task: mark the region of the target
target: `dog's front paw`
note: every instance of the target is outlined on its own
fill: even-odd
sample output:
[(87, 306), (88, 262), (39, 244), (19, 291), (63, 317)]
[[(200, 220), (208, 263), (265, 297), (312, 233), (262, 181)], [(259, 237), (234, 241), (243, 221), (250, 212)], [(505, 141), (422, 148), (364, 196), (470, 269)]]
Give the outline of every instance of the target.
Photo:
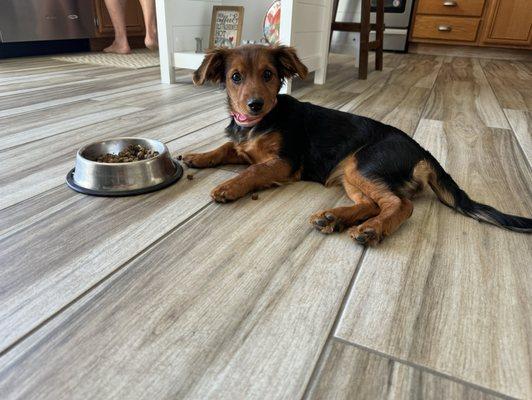
[(189, 167), (194, 168), (205, 168), (214, 167), (216, 164), (213, 159), (209, 155), (202, 153), (191, 153), (183, 155), (182, 159), (185, 164)]
[(237, 199), (242, 197), (246, 194), (242, 192), (237, 185), (230, 183), (223, 183), (218, 186), (211, 191), (211, 196), (215, 202), (224, 203), (236, 200)]

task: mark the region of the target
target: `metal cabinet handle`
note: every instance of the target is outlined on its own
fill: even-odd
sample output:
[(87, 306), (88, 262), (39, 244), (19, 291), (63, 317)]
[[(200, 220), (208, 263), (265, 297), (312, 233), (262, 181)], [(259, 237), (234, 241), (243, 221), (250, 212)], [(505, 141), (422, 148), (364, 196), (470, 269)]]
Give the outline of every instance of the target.
[(447, 0), (449, 1), (445, 0), (447, 1), (443, 1), (443, 6), (450, 7), (452, 7), (457, 6), (457, 2), (452, 0)]
[(452, 26), (448, 25), (439, 25), (438, 27), (438, 31), (442, 31), (449, 32), (452, 30)]

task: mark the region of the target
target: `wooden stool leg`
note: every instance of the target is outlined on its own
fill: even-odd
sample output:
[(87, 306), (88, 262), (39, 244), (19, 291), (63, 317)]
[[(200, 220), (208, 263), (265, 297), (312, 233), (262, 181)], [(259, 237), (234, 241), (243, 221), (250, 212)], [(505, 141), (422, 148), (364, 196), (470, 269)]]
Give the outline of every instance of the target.
[(359, 72), (359, 79), (367, 79), (368, 67), (369, 40), (370, 22), (370, 0), (362, 0), (361, 13), (360, 45)]
[(376, 50), (375, 63), (375, 70), (383, 70), (383, 51), (384, 29), (384, 0), (377, 0), (376, 21), (376, 39), (378, 46)]
[[(339, 4), (339, 0), (335, 0), (333, 1), (332, 20), (333, 25), (336, 21), (338, 8)], [(329, 47), (331, 47), (332, 43), (333, 29), (331, 29), (330, 36)]]

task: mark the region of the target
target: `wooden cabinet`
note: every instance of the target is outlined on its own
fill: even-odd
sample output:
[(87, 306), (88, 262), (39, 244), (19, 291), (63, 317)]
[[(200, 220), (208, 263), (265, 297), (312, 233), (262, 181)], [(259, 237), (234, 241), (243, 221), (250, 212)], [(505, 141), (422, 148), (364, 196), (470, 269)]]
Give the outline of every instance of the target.
[(532, 0), (494, 0), (491, 3), (486, 16), (486, 21), (484, 33), (482, 40), (486, 43), (517, 45), (531, 45), (532, 33)]
[[(143, 36), (145, 33), (145, 29), (141, 6), (138, 0), (127, 0), (126, 5), (126, 24), (128, 36)], [(96, 37), (110, 37), (114, 36), (114, 29), (104, 0), (92, 0), (94, 1), (96, 33)]]
[(450, 16), (419, 15), (416, 19), (416, 23), (412, 35), (413, 38), (421, 38), (434, 39), (451, 40), (474, 41), (476, 40), (478, 28), (480, 20), (477, 18), (462, 18)]
[(409, 41), (415, 42), (456, 44), (483, 46), (506, 47), (532, 48), (532, 0), (418, 0), (415, 6), (414, 17)]
[(417, 10), (418, 14), (452, 15), (457, 16), (481, 16), (483, 9), (485, 0), (419, 0)]

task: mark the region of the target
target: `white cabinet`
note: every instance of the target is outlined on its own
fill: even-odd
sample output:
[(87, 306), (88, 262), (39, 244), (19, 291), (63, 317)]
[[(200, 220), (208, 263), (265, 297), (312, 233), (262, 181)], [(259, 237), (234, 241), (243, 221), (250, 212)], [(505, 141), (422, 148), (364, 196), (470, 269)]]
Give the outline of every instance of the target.
[[(204, 47), (208, 45), (212, 10), (213, 5), (244, 6), (244, 21), (242, 39), (247, 40), (258, 40), (262, 35), (263, 18), (273, 0), (156, 0), (161, 69), (161, 78), (163, 83), (174, 83), (173, 67), (177, 67), (194, 69), (198, 67), (203, 56), (194, 54), (195, 44), (195, 37), (203, 38)], [(300, 57), (310, 71), (315, 71), (315, 83), (321, 84), (325, 82), (328, 54), (332, 8), (332, 0), (282, 0), (281, 7), (281, 19), (280, 40), (282, 44), (294, 46), (297, 50)], [(290, 83), (288, 83), (284, 91), (290, 91)]]

